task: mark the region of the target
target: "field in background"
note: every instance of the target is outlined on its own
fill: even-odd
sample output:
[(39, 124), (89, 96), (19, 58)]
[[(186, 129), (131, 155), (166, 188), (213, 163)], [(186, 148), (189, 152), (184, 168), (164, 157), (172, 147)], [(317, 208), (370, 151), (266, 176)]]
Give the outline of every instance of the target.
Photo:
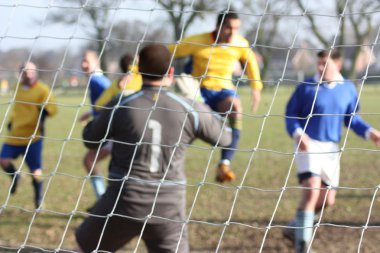
[[(237, 180), (230, 184), (219, 185), (214, 182), (215, 166), (219, 157), (219, 151), (205, 150), (206, 145), (198, 141), (190, 148), (187, 156), (186, 171), (188, 182), (188, 211), (194, 204), (189, 227), (191, 252), (215, 252), (219, 241), (221, 241), (219, 252), (259, 252), (265, 232), (271, 226), (263, 245), (263, 252), (292, 252), (292, 245), (281, 237), (281, 229), (294, 215), (300, 193), (296, 179), (294, 167), (290, 168), (292, 159), (293, 143), (285, 132), (283, 113), (285, 106), (293, 87), (284, 87), (278, 90), (272, 106), (272, 100), (276, 90), (272, 88), (264, 91), (261, 105), (258, 113), (254, 115), (249, 111), (249, 89), (245, 87), (240, 90), (245, 110), (243, 131), (240, 146), (233, 163), (233, 168), (238, 176)], [(74, 230), (86, 215), (86, 209), (94, 203), (95, 199), (90, 183), (84, 179), (86, 175), (82, 165), (82, 159), (85, 149), (81, 141), (81, 131), (83, 126), (75, 120), (77, 113), (81, 114), (90, 108), (78, 106), (84, 99), (79, 95), (62, 95), (57, 98), (60, 108), (58, 116), (47, 121), (47, 138), (44, 143), (44, 171), (46, 196), (43, 211), (35, 214), (32, 196), (33, 192), (26, 166), (22, 167), (23, 178), (17, 193), (7, 201), (10, 179), (4, 173), (0, 172), (0, 205), (6, 205), (0, 216), (0, 252), (13, 248), (17, 249), (24, 245), (47, 249), (73, 249), (75, 244), (74, 239)], [(361, 234), (368, 218), (370, 227), (365, 230), (360, 252), (377, 252), (377, 246), (380, 239), (380, 198), (376, 196), (371, 215), (369, 211), (375, 188), (379, 183), (380, 158), (373, 144), (362, 140), (350, 132), (342, 158), (341, 189), (338, 193), (336, 206), (324, 212), (313, 246), (319, 252), (357, 252)], [(379, 98), (380, 87), (368, 86), (362, 91), (361, 112), (364, 118), (380, 130)], [(0, 117), (3, 118), (9, 101), (9, 97), (0, 97)], [(274, 210), (279, 199), (282, 187), (287, 187), (274, 214)], [(136, 246), (133, 241), (125, 248), (126, 253)], [(206, 174), (206, 181), (202, 186), (198, 184)], [(3, 130), (0, 137), (1, 143), (7, 132)], [(106, 175), (107, 161), (102, 164)], [(209, 168), (207, 164), (211, 154), (212, 158)], [(144, 252), (142, 244), (137, 252)], [(72, 212), (78, 203), (77, 213)], [(285, 184), (290, 169), (289, 181)]]

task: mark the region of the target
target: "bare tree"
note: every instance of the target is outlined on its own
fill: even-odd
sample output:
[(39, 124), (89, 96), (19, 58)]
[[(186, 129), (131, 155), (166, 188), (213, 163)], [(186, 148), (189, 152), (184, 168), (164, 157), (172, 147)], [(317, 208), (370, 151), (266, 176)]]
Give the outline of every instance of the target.
[[(94, 38), (93, 49), (100, 52), (107, 43), (106, 37), (111, 27), (111, 21), (110, 17), (113, 11), (115, 11), (116, 0), (97, 0), (95, 5), (88, 4), (89, 1), (83, 0), (65, 0), (60, 3), (66, 8), (60, 8), (59, 11), (53, 12), (50, 16), (51, 22), (71, 24), (79, 23), (84, 32), (92, 38)], [(107, 69), (107, 50), (103, 50), (100, 64), (102, 69)]]
[(267, 79), (270, 66), (272, 62), (274, 50), (275, 48), (284, 47), (288, 47), (287, 41), (291, 41), (286, 37), (291, 34), (281, 29), (280, 25), (285, 18), (288, 11), (291, 7), (287, 1), (270, 1), (267, 3), (258, 1), (253, 4), (251, 0), (244, 0), (244, 9), (242, 13), (245, 14), (244, 20), (250, 20), (243, 26), (249, 27), (246, 31), (246, 37), (255, 46), (254, 50), (258, 52), (261, 56), (262, 64), (261, 74), (263, 80)]
[(174, 33), (174, 39), (177, 40), (181, 38), (182, 28), (185, 33), (190, 26), (197, 18), (204, 19), (208, 12), (217, 10), (219, 6), (218, 1), (200, 0), (180, 0), (176, 1), (170, 0), (158, 0), (157, 2), (164, 8), (169, 16), (170, 23), (172, 26)]
[[(374, 23), (379, 21), (374, 18), (373, 12), (379, 12), (380, 6), (380, 1), (374, 0), (348, 1), (337, 0), (334, 4), (336, 20), (341, 20), (338, 39), (336, 45), (342, 48), (346, 47), (348, 43), (352, 43), (353, 52), (351, 56), (351, 63), (348, 69), (345, 70), (350, 78), (355, 78), (357, 74), (357, 71), (355, 67), (362, 49), (362, 45), (369, 39), (373, 30)], [(311, 27), (311, 31), (317, 39), (325, 48), (329, 48), (331, 45), (331, 40), (322, 28), (318, 24), (318, 16), (313, 14), (312, 12), (307, 11), (306, 7), (302, 0), (296, 0), (297, 5), (302, 12), (306, 11), (306, 16)]]

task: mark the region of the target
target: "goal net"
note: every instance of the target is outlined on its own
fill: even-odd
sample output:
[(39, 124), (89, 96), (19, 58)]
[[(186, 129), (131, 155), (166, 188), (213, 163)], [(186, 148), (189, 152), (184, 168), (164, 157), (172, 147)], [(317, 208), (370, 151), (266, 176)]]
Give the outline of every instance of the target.
[[(126, 53), (132, 56), (132, 65), (136, 65), (139, 50), (149, 43), (180, 46), (183, 39), (191, 35), (215, 31), (216, 38), (221, 37), (220, 30), (215, 30), (216, 19), (220, 11), (234, 11), (241, 20), (240, 34), (247, 39), (261, 70), (261, 78), (264, 86), (257, 112), (251, 112), (251, 92), (246, 62), (237, 63), (229, 80), (236, 88), (235, 96), (240, 99), (243, 110), (241, 114), (243, 124), (240, 141), (230, 166), (237, 176), (233, 182), (217, 183), (215, 177), (221, 149), (198, 140), (188, 146), (185, 164), (187, 201), (186, 206), (186, 219), (179, 221), (188, 232), (190, 252), (294, 252), (294, 244), (283, 236), (283, 230), (294, 217), (304, 188), (300, 186), (296, 175), (294, 142), (285, 131), (285, 107), (292, 93), (303, 79), (316, 73), (317, 51), (339, 49), (344, 56), (342, 75), (356, 84), (360, 106), (358, 114), (375, 128), (380, 128), (378, 102), (379, 64), (375, 61), (379, 51), (379, 34), (380, 2), (371, 0), (354, 0), (318, 1), (305, 0), (263, 1), (241, 0), (237, 1), (165, 0), (67, 0), (63, 1), (45, 0), (2, 0), (0, 6), (0, 145), (4, 146), (9, 138), (26, 141), (24, 154), (29, 152), (34, 137), (43, 139), (42, 204), (35, 207), (31, 172), (25, 154), (11, 160), (20, 179), (17, 183), (17, 192), (12, 195), (12, 186), (16, 183), (12, 173), (0, 170), (0, 252), (76, 252), (75, 231), (85, 218), (92, 215), (90, 210), (96, 201), (91, 183), (92, 175), (84, 169), (83, 160), (87, 150), (83, 144), (81, 115), (96, 108), (90, 102), (89, 81), (81, 67), (82, 55), (89, 48), (99, 53), (99, 66), (111, 80), (117, 80), (125, 74), (118, 67), (119, 58)], [(336, 203), (330, 208), (323, 207), (313, 226), (312, 249), (324, 252), (376, 252), (380, 238), (379, 199), (378, 195), (380, 162), (378, 150), (373, 143), (362, 139), (349, 130), (344, 130), (339, 144), (340, 182), (337, 192)], [(44, 122), (44, 135), (38, 131), (44, 117), (43, 110), (38, 115), (39, 123), (29, 137), (11, 136), (7, 126), (11, 117), (21, 117), (13, 112), (16, 104), (30, 104), (44, 109), (53, 96), (59, 113)], [(18, 100), (18, 91), (26, 88), (21, 83), (23, 73), (28, 71), (20, 65), (29, 61), (36, 63), (38, 76), (50, 89), (45, 101), (39, 104)], [(122, 248), (119, 252), (148, 252), (141, 236), (146, 232), (144, 226), (138, 236)], [(173, 59), (172, 63), (176, 68), (175, 77), (190, 78), (183, 75), (189, 65), (189, 57), (182, 61)], [(110, 157), (98, 162), (103, 180), (109, 180), (108, 169)], [(205, 73), (194, 78), (202, 82), (214, 62), (227, 59), (213, 59), (212, 52), (207, 60)], [(199, 102), (200, 91), (198, 86), (187, 87), (188, 95)], [(229, 47), (229, 43), (205, 45), (194, 43), (200, 47)], [(232, 105), (222, 116), (232, 114)], [(116, 214), (113, 209), (104, 219)], [(153, 183), (161, 185), (165, 178)], [(157, 217), (170, 222), (175, 222), (164, 217)], [(223, 124), (230, 124), (226, 116)], [(330, 117), (333, 115), (316, 115), (320, 117)], [(148, 222), (151, 216), (147, 216), (143, 222)], [(98, 148), (96, 157), (101, 156)], [(161, 194), (158, 186), (156, 194)]]

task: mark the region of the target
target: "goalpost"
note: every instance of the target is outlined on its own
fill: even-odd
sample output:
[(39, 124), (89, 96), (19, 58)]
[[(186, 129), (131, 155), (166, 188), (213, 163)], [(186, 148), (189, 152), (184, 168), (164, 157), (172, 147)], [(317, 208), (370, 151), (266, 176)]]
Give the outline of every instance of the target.
[[(184, 16), (180, 38), (214, 29), (216, 17), (220, 10), (236, 9), (242, 22), (242, 34), (247, 30), (251, 49), (273, 55), (271, 64), (261, 55), (270, 73), (263, 79), (264, 89), (258, 113), (252, 113), (249, 109), (250, 94), (245, 73), (247, 66), (243, 65), (236, 82), (237, 94), (241, 99), (244, 108), (242, 138), (231, 166), (238, 178), (231, 183), (221, 184), (214, 181), (220, 148), (206, 145), (198, 141), (189, 145), (186, 159), (187, 191), (186, 219), (180, 222), (189, 230), (190, 252), (293, 252), (293, 245), (282, 236), (282, 231), (294, 216), (303, 189), (297, 182), (293, 141), (286, 133), (284, 124), (286, 103), (298, 82), (292, 61), (293, 57), (304, 52), (314, 55), (320, 50), (363, 48), (367, 54), (364, 70), (352, 80), (356, 83), (361, 107), (360, 115), (375, 127), (380, 129), (377, 97), (379, 87), (370, 84), (378, 79), (371, 64), (378, 49), (380, 27), (375, 24), (369, 37), (360, 44), (348, 42), (341, 44), (342, 27), (347, 27), (347, 21), (358, 15), (377, 21), (379, 12), (363, 9), (357, 0), (340, 1), (340, 13), (333, 13), (324, 8), (335, 3), (302, 1), (304, 9), (297, 9), (297, 0), (286, 0), (287, 8), (283, 10), (275, 9), (277, 1), (219, 1), (218, 10), (199, 10), (194, 8), (199, 1), (172, 1), (185, 4), (184, 9), (165, 9), (163, 4), (171, 1), (140, 1), (116, 0), (111, 1), (71, 0), (65, 1), (43, 0), (35, 1), (7, 0), (0, 3), (0, 23), (4, 24), (0, 29), (0, 81), (4, 84), (0, 96), (0, 144), (2, 145), (8, 136), (7, 125), (14, 103), (25, 103), (16, 100), (15, 94), (22, 86), (5, 87), (5, 83), (20, 83), (22, 71), (17, 68), (22, 62), (35, 61), (41, 78), (47, 83), (57, 100), (58, 114), (46, 122), (43, 155), (43, 176), (44, 184), (43, 205), (35, 209), (32, 199), (33, 190), (29, 182), (31, 174), (26, 165), (25, 156), (18, 158), (15, 163), (17, 172), (22, 178), (16, 194), (10, 194), (14, 182), (5, 171), (0, 172), (0, 252), (76, 252), (74, 231), (89, 213), (87, 209), (96, 201), (90, 185), (91, 175), (86, 173), (82, 163), (85, 152), (82, 136), (83, 127), (79, 122), (80, 114), (92, 108), (88, 100), (89, 83), (80, 69), (81, 49), (100, 42), (99, 58), (105, 58), (117, 44), (133, 49), (134, 65), (139, 50), (146, 44), (151, 42), (150, 33), (158, 27), (168, 27), (163, 18), (170, 14), (183, 12)], [(340, 144), (341, 178), (336, 205), (330, 209), (323, 208), (313, 230), (312, 248), (318, 251), (339, 252), (376, 252), (379, 227), (378, 169), (378, 148), (357, 138), (349, 131), (345, 131)], [(121, 38), (115, 31), (118, 23), (129, 18), (143, 20), (144, 26), (138, 39)], [(310, 19), (318, 20), (326, 19), (317, 24), (326, 28), (330, 37), (328, 46), (320, 45), (312, 32), (315, 27), (308, 27)], [(277, 31), (269, 44), (261, 44), (269, 22), (275, 22), (270, 18), (283, 18), (283, 22), (277, 24), (286, 36)], [(146, 252), (142, 239), (143, 229), (138, 237), (126, 245), (120, 252)], [(81, 88), (62, 88), (62, 82), (72, 76), (78, 77)], [(192, 12), (204, 15), (203, 23), (196, 23), (184, 33)], [(62, 20), (51, 27), (53, 13), (76, 13), (67, 20)], [(96, 25), (105, 29), (101, 38), (83, 30)], [(108, 179), (108, 160), (101, 163), (103, 178)], [(105, 73), (112, 78), (118, 78), (123, 74), (115, 69)], [(87, 16), (98, 12), (98, 19), (108, 23), (98, 24)], [(160, 43), (166, 45), (180, 42), (166, 37)], [(190, 94), (198, 101), (199, 88)], [(318, 46), (304, 46), (305, 39)], [(25, 149), (28, 153), (33, 135)], [(113, 55), (122, 55), (118, 48)], [(113, 210), (105, 219), (116, 214)], [(120, 59), (107, 59), (115, 63)], [(249, 21), (256, 29), (249, 28)], [(358, 29), (366, 29), (362, 23)], [(157, 182), (161, 186), (165, 178)], [(200, 24), (210, 29), (199, 28)], [(47, 104), (38, 105), (43, 109)], [(36, 126), (33, 136), (38, 133)], [(224, 124), (229, 125), (226, 117)]]

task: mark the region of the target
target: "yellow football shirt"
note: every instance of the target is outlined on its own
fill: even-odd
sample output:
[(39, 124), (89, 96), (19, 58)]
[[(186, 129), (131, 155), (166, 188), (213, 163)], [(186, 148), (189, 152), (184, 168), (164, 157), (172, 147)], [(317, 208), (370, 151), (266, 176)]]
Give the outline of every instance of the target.
[(34, 134), (37, 126), (36, 137), (31, 141), (34, 142), (38, 140), (42, 134), (43, 122), (38, 123), (41, 109), (44, 103), (48, 103), (44, 106), (44, 110), (47, 112), (47, 116), (54, 116), (57, 112), (57, 107), (55, 103), (55, 99), (52, 94), (48, 99), (50, 90), (48, 86), (39, 80), (37, 83), (30, 87), (19, 84), (17, 91), (16, 89), (15, 99), (11, 113), (10, 119), (11, 127), (9, 135), (5, 142), (11, 145), (27, 145), (31, 136)]
[[(121, 91), (120, 87), (119, 86), (119, 80), (114, 80), (116, 81), (113, 81), (109, 88), (106, 89), (97, 100), (95, 103), (95, 110), (98, 111), (111, 100), (114, 96), (118, 95)], [(141, 74), (138, 73), (138, 66), (134, 64), (133, 68), (131, 65), (130, 68), (132, 77), (130, 81), (126, 84), (126, 87), (122, 90), (127, 91), (135, 92), (140, 90), (142, 85), (142, 78)]]
[(246, 73), (250, 80), (250, 84), (253, 89), (260, 90), (264, 87), (261, 81), (260, 72), (254, 52), (250, 49), (248, 41), (240, 35), (236, 36), (233, 41), (227, 44), (219, 44), (213, 45), (215, 40), (214, 41), (213, 33), (205, 33), (197, 35), (191, 36), (184, 39), (177, 45), (173, 44), (168, 47), (171, 52), (173, 53), (175, 58), (179, 58), (188, 56), (192, 56), (193, 64), (193, 70), (192, 75), (202, 82), (200, 86), (211, 90), (234, 89), (235, 87), (232, 82), (232, 76), (235, 62), (239, 60), (243, 65), (247, 64)]

